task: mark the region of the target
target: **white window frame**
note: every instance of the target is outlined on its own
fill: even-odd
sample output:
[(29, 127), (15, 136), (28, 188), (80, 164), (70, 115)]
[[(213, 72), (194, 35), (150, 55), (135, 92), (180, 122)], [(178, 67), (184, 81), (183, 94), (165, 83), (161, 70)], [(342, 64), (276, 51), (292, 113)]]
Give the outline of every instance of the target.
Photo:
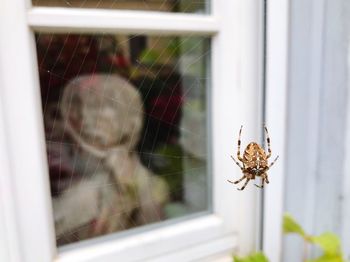
[[(0, 116), (0, 206), (0, 260), (29, 262), (52, 261), (133, 261), (137, 260), (146, 261), (187, 261), (223, 254), (229, 258), (232, 252), (246, 253), (255, 249), (260, 229), (256, 222), (258, 203), (257, 191), (251, 186), (241, 193), (225, 181), (230, 178), (240, 176), (240, 172), (230, 158), (229, 154), (235, 154), (237, 134), (240, 125), (244, 123), (243, 141), (259, 139), (262, 118), (259, 114), (262, 99), (261, 84), (261, 19), (258, 19), (261, 6), (252, 0), (212, 0), (210, 15), (178, 14), (152, 12), (61, 8), (32, 7), (29, 0), (18, 1), (6, 0), (1, 3), (0, 14)], [(141, 33), (163, 35), (195, 35), (212, 36), (212, 48), (211, 120), (213, 213), (121, 238), (97, 241), (94, 245), (58, 252), (56, 247), (49, 187), (48, 173), (40, 98), (40, 92), (34, 36), (33, 31), (68, 32)], [(270, 30), (268, 39), (271, 44), (268, 48), (271, 60), (268, 60), (267, 109), (267, 122), (274, 137), (274, 152), (283, 152), (284, 138), (284, 124), (283, 120), (286, 52), (284, 30), (287, 24), (282, 23), (281, 28)], [(281, 197), (282, 179), (276, 177), (266, 195), (266, 211), (280, 211), (282, 197), (276, 207), (271, 207), (272, 200)], [(285, 22), (287, 0), (271, 0), (271, 28), (277, 27), (272, 24)], [(280, 245), (277, 239), (280, 233), (270, 216), (266, 214), (264, 228), (273, 227), (272, 233), (265, 233), (266, 250), (272, 255), (270, 246)], [(278, 100), (279, 113), (274, 112), (274, 104), (280, 94), (283, 100)], [(275, 170), (283, 171), (283, 157)], [(282, 15), (277, 15), (279, 6), (283, 10)]]
[(287, 100), (288, 88), (287, 84), (288, 80), (289, 34), (290, 29), (289, 24), (289, 0), (268, 0), (267, 4), (266, 47), (266, 78), (265, 105), (266, 117), (265, 121), (270, 130), (273, 146), (273, 151), (278, 153), (280, 156), (279, 160), (270, 172), (273, 183), (270, 183), (268, 188), (265, 192), (263, 207), (264, 211), (263, 220), (263, 250), (271, 262), (277, 262), (282, 261), (282, 223), (284, 200), (284, 182), (286, 155), (287, 121)]

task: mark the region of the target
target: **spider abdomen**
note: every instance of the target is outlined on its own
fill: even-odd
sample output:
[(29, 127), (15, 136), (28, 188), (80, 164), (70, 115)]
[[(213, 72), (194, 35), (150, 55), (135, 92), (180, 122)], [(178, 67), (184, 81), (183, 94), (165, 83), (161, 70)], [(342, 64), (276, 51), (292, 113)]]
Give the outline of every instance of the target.
[(267, 166), (267, 156), (265, 152), (262, 148), (261, 146), (254, 142), (250, 142), (252, 143), (249, 143), (244, 152), (243, 157), (243, 161), (246, 167), (249, 168), (249, 167), (254, 168), (259, 168)]

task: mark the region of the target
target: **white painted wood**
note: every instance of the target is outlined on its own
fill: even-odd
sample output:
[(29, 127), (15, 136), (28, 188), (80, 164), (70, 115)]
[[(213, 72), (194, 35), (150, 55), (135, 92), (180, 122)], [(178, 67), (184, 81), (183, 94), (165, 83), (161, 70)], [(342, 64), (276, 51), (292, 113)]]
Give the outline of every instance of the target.
[(52, 32), (83, 32), (122, 33), (133, 33), (171, 35), (177, 34), (206, 35), (211, 35), (216, 33), (219, 29), (218, 25), (220, 17), (216, 17), (205, 15), (200, 15), (173, 13), (166, 13), (143, 11), (131, 11), (113, 10), (91, 9), (65, 8), (57, 8), (35, 7), (29, 10), (27, 17), (29, 25), (37, 31)]
[[(326, 231), (333, 231), (342, 237), (344, 251), (349, 254), (348, 244), (346, 240), (349, 235), (348, 224), (348, 188), (347, 136), (349, 131), (346, 119), (347, 115), (346, 104), (349, 104), (348, 91), (349, 66), (346, 60), (349, 50), (349, 16), (350, 6), (348, 1), (311, 0), (313, 1), (292, 1), (291, 6), (291, 24), (290, 83), (288, 117), (289, 132), (288, 141), (288, 157), (285, 199), (286, 210), (296, 218), (310, 234), (319, 234)], [(283, 261), (290, 262), (300, 260), (303, 255), (303, 243), (287, 236), (284, 241), (285, 248)]]
[[(14, 206), (14, 195), (12, 190), (13, 186), (10, 173), (9, 162), (8, 156), (7, 147), (3, 114), (2, 102), (0, 98), (0, 164), (1, 162), (0, 169), (0, 261), (17, 262), (21, 261), (21, 257), (20, 244), (19, 238), (16, 226), (16, 214)], [(2, 85), (1, 80), (1, 73), (0, 76), (0, 85)]]
[[(253, 0), (241, 1), (240, 12), (240, 21), (239, 36), (240, 40), (239, 65), (239, 93), (236, 94), (239, 98), (237, 111), (240, 117), (236, 116), (240, 120), (233, 134), (234, 142), (232, 146), (232, 155), (236, 155), (237, 146), (238, 132), (241, 124), (243, 125), (242, 138), (242, 153), (248, 143), (254, 141), (261, 142), (262, 120), (263, 87), (262, 82), (263, 42), (262, 5)], [(261, 208), (260, 203), (261, 192), (250, 182), (249, 186), (246, 190), (250, 193), (245, 195), (239, 193), (240, 198), (238, 201), (246, 206), (244, 217), (249, 217), (254, 219), (243, 222), (244, 227), (240, 231), (240, 247), (239, 254), (244, 255), (255, 250), (259, 249), (260, 235)]]
[(225, 180), (237, 178), (242, 174), (229, 156), (236, 153), (237, 136), (240, 125), (244, 123), (243, 143), (258, 139), (260, 127), (257, 123), (260, 119), (259, 112), (259, 70), (256, 66), (259, 61), (259, 45), (255, 42), (260, 29), (255, 27), (257, 22), (250, 11), (256, 11), (253, 1), (246, 3), (241, 0), (213, 0), (212, 15), (208, 16), (180, 14), (165, 14), (148, 12), (51, 8), (33, 8), (26, 12), (24, 3), (8, 1), (2, 7), (0, 13), (0, 33), (7, 36), (0, 44), (2, 86), (1, 93), (4, 109), (4, 124), (8, 143), (9, 173), (13, 179), (13, 189), (10, 193), (15, 197), (11, 201), (14, 206), (16, 227), (13, 231), (18, 230), (18, 247), (21, 251), (21, 261), (50, 261), (56, 257), (48, 181), (48, 178), (38, 80), (33, 35), (29, 28), (39, 31), (59, 32), (124, 33), (141, 33), (165, 35), (198, 35), (213, 36), (211, 95), (212, 111), (212, 152), (213, 214), (205, 216), (125, 237), (117, 238), (111, 236), (82, 243), (60, 250), (57, 261), (113, 261), (117, 258), (123, 261), (169, 258), (177, 258), (200, 259), (199, 250), (205, 249), (204, 256), (212, 256), (227, 251), (227, 256), (239, 245), (238, 253), (245, 254), (253, 250), (257, 233), (255, 219), (258, 214), (256, 210), (256, 189), (251, 185), (241, 193)]
[[(288, 115), (288, 125), (289, 127), (286, 153), (288, 157), (285, 182), (286, 186), (285, 193), (285, 211), (291, 213), (297, 221), (301, 223), (307, 232), (312, 232), (314, 221), (314, 216), (315, 194), (317, 183), (318, 149), (319, 151), (319, 125), (320, 117), (319, 113), (320, 101), (320, 88), (321, 90), (323, 72), (322, 67), (324, 52), (324, 0), (313, 0), (311, 1), (292, 1), (290, 8), (290, 49), (289, 70)], [(301, 240), (288, 236), (284, 238), (284, 252), (283, 261), (290, 262), (298, 260), (302, 260), (303, 244)]]
[(238, 254), (246, 254), (254, 250), (256, 246), (255, 242), (258, 234), (255, 217), (259, 215), (257, 211), (256, 190), (252, 183), (243, 191), (237, 191), (237, 187), (227, 183), (227, 179), (235, 180), (241, 177), (242, 173), (229, 156), (236, 155), (239, 126), (244, 125), (242, 136), (242, 146), (253, 140), (258, 140), (260, 127), (258, 121), (261, 120), (259, 108), (259, 71), (257, 67), (259, 60), (257, 38), (259, 31), (258, 21), (254, 17), (257, 13), (257, 6), (253, 5), (253, 1), (220, 1), (221, 5), (216, 7), (221, 10), (221, 29), (218, 35), (214, 38), (213, 75), (213, 116), (212, 123), (213, 130), (214, 184), (214, 207), (218, 208), (218, 212), (226, 212), (225, 220), (230, 221), (231, 225), (238, 234)]
[[(215, 227), (221, 223), (220, 219), (214, 216), (209, 216), (194, 220), (172, 225), (120, 239), (109, 241), (104, 241), (101, 239), (100, 243), (87, 245), (84, 247), (71, 249), (61, 253), (58, 258), (59, 262), (102, 261), (113, 261), (117, 258), (122, 261), (143, 261), (147, 260), (158, 261), (169, 261), (161, 259), (168, 258), (171, 262), (176, 258), (187, 256), (188, 260), (202, 257), (225, 251), (232, 251), (237, 244), (236, 237), (232, 234), (224, 236), (221, 233), (214, 237)], [(194, 251), (200, 249), (204, 244), (207, 249), (203, 255)], [(197, 245), (192, 245), (187, 243), (193, 242), (196, 238)], [(192, 235), (183, 236), (191, 231)], [(186, 261), (182, 259), (179, 261)], [(161, 238), (163, 241), (159, 241)]]
[(269, 186), (265, 190), (263, 249), (271, 262), (277, 262), (281, 261), (282, 244), (282, 220), (284, 191), (284, 178), (286, 155), (286, 149), (285, 145), (286, 135), (286, 121), (287, 113), (286, 109), (287, 87), (288, 37), (288, 8), (289, 4), (288, 0), (269, 0), (267, 8), (267, 39), (266, 98), (266, 124), (269, 128), (272, 150), (273, 154), (272, 158), (279, 154), (280, 158), (269, 172), (270, 182)]
[[(165, 261), (170, 262), (179, 262), (177, 261), (186, 262), (194, 261), (203, 262), (232, 262), (232, 257), (231, 253), (233, 253), (232, 244), (234, 242), (236, 247), (238, 245), (236, 236), (229, 236), (227, 237), (223, 237), (219, 239), (213, 240), (209, 242), (200, 244), (195, 246), (183, 249), (178, 252), (169, 254), (148, 260), (145, 262), (161, 262)], [(214, 250), (221, 255), (212, 256), (212, 250)]]
[[(346, 128), (347, 132), (345, 140), (345, 148), (347, 149), (345, 152), (345, 157), (343, 165), (344, 175), (344, 180), (342, 188), (343, 198), (342, 208), (343, 210), (341, 220), (342, 220), (341, 231), (343, 233), (342, 240), (342, 244), (343, 250), (347, 259), (350, 259), (350, 165), (349, 167), (350, 159), (350, 92), (348, 92), (347, 99), (347, 111)], [(350, 52), (349, 52), (347, 62), (348, 70), (347, 75), (350, 76)], [(347, 85), (349, 91), (350, 85), (348, 81)], [(349, 49), (350, 51), (350, 42), (349, 45)]]
[[(331, 1), (327, 0), (325, 5), (324, 42), (323, 53), (324, 51), (324, 58), (321, 64), (323, 69), (319, 112), (320, 114), (318, 159), (316, 176), (317, 180), (317, 184), (315, 193), (314, 220), (313, 233), (319, 234), (325, 231), (332, 231), (338, 234), (343, 239), (349, 238), (350, 234), (342, 230), (342, 223), (350, 219), (349, 217), (342, 221), (342, 214), (344, 211), (343, 203), (346, 192), (342, 191), (344, 183), (349, 175), (343, 167), (349, 163), (346, 163), (345, 154), (348, 149), (344, 142), (348, 132), (346, 120), (347, 105), (350, 101), (346, 99), (349, 91), (349, 71), (347, 57), (349, 50), (350, 20), (349, 21), (350, 9), (350, 1), (342, 0)], [(348, 247), (345, 248), (348, 257), (350, 255)]]
[[(6, 226), (5, 219), (3, 216), (3, 214), (0, 214), (0, 235), (1, 233), (0, 242), (1, 246), (0, 247), (0, 259), (3, 261), (15, 261), (15, 259), (13, 258), (11, 258), (11, 254), (10, 247), (8, 244), (8, 234), (9, 234), (6, 230)], [(0, 207), (4, 206), (3, 205), (3, 203), (1, 203)], [(19, 261), (18, 258), (17, 261)]]
[[(241, 52), (241, 77), (240, 79), (242, 87), (248, 92), (245, 99), (241, 105), (241, 109), (245, 107), (246, 114), (245, 119), (252, 121), (253, 125), (247, 127), (252, 129), (246, 142), (256, 141), (260, 144), (262, 144), (263, 121), (264, 95), (263, 76), (264, 72), (263, 68), (264, 48), (263, 29), (264, 31), (263, 16), (264, 8), (263, 1), (248, 0), (243, 2), (242, 1)], [(255, 223), (251, 229), (250, 234), (254, 235), (254, 239), (255, 243), (250, 243), (250, 248), (247, 250), (259, 250), (261, 241), (262, 231), (261, 224), (262, 216), (262, 190), (257, 190), (254, 186), (254, 199), (253, 201), (255, 206), (250, 215), (255, 218)], [(242, 144), (242, 153), (246, 145), (246, 144)], [(255, 183), (260, 183), (260, 181), (255, 181)]]
[(232, 262), (233, 258), (232, 254), (224, 254), (226, 255), (216, 256), (209, 257), (202, 259), (194, 261), (196, 262)]
[(40, 101), (38, 77), (33, 36), (26, 24), (26, 10), (25, 1), (5, 1), (1, 3), (0, 14), (0, 33), (2, 37), (0, 43), (1, 95), (4, 116), (2, 120), (6, 138), (6, 154), (8, 158), (9, 170), (3, 174), (6, 183), (9, 187), (4, 200), (9, 201), (8, 205), (14, 207), (14, 213), (10, 212), (9, 216), (14, 216), (12, 224), (17, 228), (9, 227), (9, 240), (14, 237), (18, 242), (9, 252), (19, 251), (18, 257), (14, 257), (13, 261), (19, 260), (25, 262), (46, 262), (51, 260), (55, 254), (52, 212), (50, 205), (49, 188), (44, 141), (44, 137)]

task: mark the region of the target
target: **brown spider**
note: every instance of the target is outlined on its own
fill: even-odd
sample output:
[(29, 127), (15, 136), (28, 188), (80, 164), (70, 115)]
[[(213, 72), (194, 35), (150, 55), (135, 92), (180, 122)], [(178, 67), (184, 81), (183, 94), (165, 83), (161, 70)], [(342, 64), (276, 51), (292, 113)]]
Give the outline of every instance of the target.
[(268, 148), (268, 155), (261, 146), (254, 142), (249, 143), (245, 150), (242, 158), (240, 155), (241, 135), (242, 125), (239, 132), (238, 146), (238, 150), (237, 155), (238, 160), (242, 162), (243, 166), (232, 156), (231, 157), (235, 162), (239, 166), (243, 173), (243, 177), (238, 180), (233, 182), (229, 180), (227, 181), (234, 184), (236, 184), (240, 182), (245, 179), (246, 179), (245, 183), (242, 188), (237, 190), (243, 190), (246, 186), (250, 180), (255, 179), (256, 176), (260, 176), (262, 179), (261, 186), (254, 185), (263, 189), (265, 181), (268, 185), (269, 182), (267, 172), (276, 161), (279, 156), (276, 157), (272, 163), (268, 164), (268, 160), (271, 156), (270, 140), (267, 128), (264, 127), (266, 133), (266, 137)]

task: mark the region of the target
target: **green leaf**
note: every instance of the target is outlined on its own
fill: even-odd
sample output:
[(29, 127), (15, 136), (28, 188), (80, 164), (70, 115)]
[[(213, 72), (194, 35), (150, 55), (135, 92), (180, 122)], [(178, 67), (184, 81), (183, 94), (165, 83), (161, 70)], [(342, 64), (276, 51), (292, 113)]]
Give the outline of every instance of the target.
[(266, 256), (262, 253), (260, 252), (256, 252), (258, 253), (254, 253), (243, 258), (242, 258), (235, 256), (234, 257), (234, 262), (268, 262), (268, 260)]
[(295, 233), (300, 235), (305, 238), (306, 236), (306, 235), (302, 227), (296, 222), (292, 216), (288, 214), (284, 214), (283, 221), (283, 232), (286, 234), (291, 233)]
[(330, 256), (324, 255), (316, 259), (308, 260), (306, 261), (309, 262), (344, 262), (344, 261), (341, 255)]
[(154, 64), (158, 61), (160, 57), (160, 53), (154, 50), (150, 49), (144, 49), (146, 50), (142, 51), (139, 57), (140, 62), (144, 64)]
[(323, 233), (322, 235), (316, 236), (311, 237), (311, 241), (321, 247), (321, 248), (326, 256), (332, 256), (339, 255), (341, 252), (340, 240), (339, 240), (338, 236), (332, 233)]
[(180, 40), (176, 38), (172, 40), (168, 43), (168, 44), (166, 48), (166, 49), (169, 54), (169, 55), (174, 56), (178, 56), (178, 55), (181, 51), (181, 46), (182, 46), (180, 41), (178, 41)]

